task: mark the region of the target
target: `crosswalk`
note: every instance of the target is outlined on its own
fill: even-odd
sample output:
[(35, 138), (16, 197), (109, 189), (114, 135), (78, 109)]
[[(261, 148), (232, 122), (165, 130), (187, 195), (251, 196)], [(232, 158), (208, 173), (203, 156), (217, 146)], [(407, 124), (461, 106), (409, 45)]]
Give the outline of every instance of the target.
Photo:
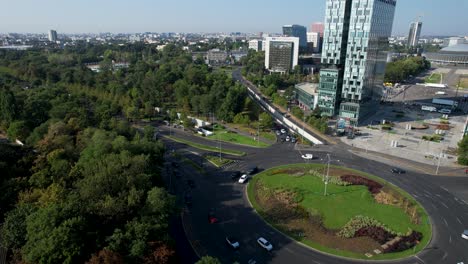
[(241, 160), (234, 160), (228, 164), (221, 166), (220, 169), (224, 169), (223, 170), (232, 168), (237, 167), (241, 164), (238, 163), (241, 163)]

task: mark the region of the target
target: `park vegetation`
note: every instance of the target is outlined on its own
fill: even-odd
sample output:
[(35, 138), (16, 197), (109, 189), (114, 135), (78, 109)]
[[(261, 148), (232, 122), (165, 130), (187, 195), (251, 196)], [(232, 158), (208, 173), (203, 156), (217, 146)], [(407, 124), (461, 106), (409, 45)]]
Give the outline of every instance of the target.
[(430, 69), (431, 65), (429, 61), (428, 61), (423, 57), (408, 57), (403, 59), (399, 59), (393, 62), (387, 63), (386, 70), (384, 80), (385, 82), (396, 83), (400, 83), (406, 80), (412, 76), (416, 76), (425, 71)]
[[(149, 126), (137, 129), (133, 124), (143, 118), (154, 118), (158, 113), (155, 108), (164, 109), (159, 114), (166, 115), (166, 109), (173, 116), (178, 112), (184, 115), (214, 115), (219, 120), (231, 122), (237, 114), (243, 111), (247, 96), (245, 90), (224, 73), (213, 71), (200, 60), (195, 60), (179, 46), (169, 44), (160, 52), (153, 46), (139, 43), (120, 46), (83, 44), (58, 50), (0, 51), (0, 220), (2, 224), (0, 241), (9, 251), (9, 259), (17, 263), (170, 263), (177, 259), (173, 240), (169, 234), (169, 219), (177, 210), (174, 197), (166, 192), (161, 174), (164, 158), (164, 145), (154, 137), (155, 129)], [(112, 68), (112, 62), (127, 61), (131, 66), (121, 69)], [(86, 63), (100, 63), (100, 72), (93, 72), (86, 67)], [(17, 140), (22, 144), (11, 144)]]

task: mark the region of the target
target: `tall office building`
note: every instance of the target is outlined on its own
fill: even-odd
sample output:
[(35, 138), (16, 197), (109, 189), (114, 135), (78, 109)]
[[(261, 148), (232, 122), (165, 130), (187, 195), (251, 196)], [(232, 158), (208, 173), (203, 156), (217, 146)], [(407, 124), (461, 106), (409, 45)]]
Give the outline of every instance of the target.
[(311, 47), (311, 51), (315, 53), (316, 53), (320, 52), (321, 44), (321, 40), (320, 33), (316, 32), (307, 32), (307, 42), (309, 47)]
[(311, 27), (310, 32), (316, 32), (320, 34), (320, 37), (324, 38), (323, 37), (325, 25), (324, 27), (324, 23), (320, 22), (314, 22), (316, 23), (312, 23)]
[(286, 73), (294, 69), (294, 67), (298, 65), (299, 49), (299, 38), (295, 37), (267, 37), (265, 43), (265, 68), (273, 72)]
[(48, 40), (51, 42), (56, 42), (57, 40), (57, 32), (54, 30), (49, 30), (48, 36)]
[(319, 87), (319, 106), (325, 115), (334, 116), (339, 108), (339, 116), (349, 121), (352, 125), (356, 125), (364, 118), (377, 110), (382, 96), (383, 80), (386, 64), (386, 54), (389, 48), (388, 39), (391, 35), (396, 4), (396, 0), (327, 0), (326, 5), (324, 40), (322, 55), (322, 63), (328, 67), (320, 72), (321, 81)]
[(422, 28), (422, 22), (413, 22), (412, 24), (411, 22), (408, 38), (408, 46), (411, 47), (415, 47), (417, 46), (419, 41)]
[(295, 37), (299, 38), (299, 44), (301, 48), (303, 48), (307, 47), (307, 31), (306, 27), (299, 25), (286, 25), (284, 26), (283, 27), (283, 35), (287, 37)]

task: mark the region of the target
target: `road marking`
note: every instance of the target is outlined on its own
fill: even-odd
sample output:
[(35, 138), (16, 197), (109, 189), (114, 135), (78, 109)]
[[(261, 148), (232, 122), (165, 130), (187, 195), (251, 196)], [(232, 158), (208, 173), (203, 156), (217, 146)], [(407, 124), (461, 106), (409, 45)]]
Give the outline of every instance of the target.
[(442, 205), (448, 209), (449, 208), (445, 203), (441, 202)]
[(457, 216), (456, 218), (457, 220), (460, 224), (461, 225), (463, 225), (461, 221)]
[(417, 256), (415, 256), (415, 258), (423, 263), (425, 263), (422, 259)]
[(452, 242), (452, 236), (450, 236), (449, 241), (450, 245)]
[(444, 217), (443, 219), (444, 221), (446, 226), (448, 227), (448, 223)]
[(442, 186), (441, 187), (442, 189), (448, 192), (450, 191), (446, 188)]

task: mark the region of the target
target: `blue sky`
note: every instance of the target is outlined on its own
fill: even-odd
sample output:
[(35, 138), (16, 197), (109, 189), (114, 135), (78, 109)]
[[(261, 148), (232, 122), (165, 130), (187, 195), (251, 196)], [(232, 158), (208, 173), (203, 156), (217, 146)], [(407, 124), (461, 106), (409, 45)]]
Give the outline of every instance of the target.
[[(249, 32), (280, 32), (282, 24), (301, 24), (309, 27), (312, 21), (323, 21), (325, 0), (236, 0), (232, 1), (218, 0), (82, 0), (0, 0), (2, 11), (0, 18), (0, 32), (45, 32), (49, 29), (56, 29), (60, 32), (76, 33), (87, 32), (228, 32), (236, 31)], [(398, 0), (394, 26), (394, 34), (407, 34), (409, 23), (420, 15), (423, 16), (423, 35), (468, 35), (468, 17), (465, 13), (468, 9), (468, 0)]]

